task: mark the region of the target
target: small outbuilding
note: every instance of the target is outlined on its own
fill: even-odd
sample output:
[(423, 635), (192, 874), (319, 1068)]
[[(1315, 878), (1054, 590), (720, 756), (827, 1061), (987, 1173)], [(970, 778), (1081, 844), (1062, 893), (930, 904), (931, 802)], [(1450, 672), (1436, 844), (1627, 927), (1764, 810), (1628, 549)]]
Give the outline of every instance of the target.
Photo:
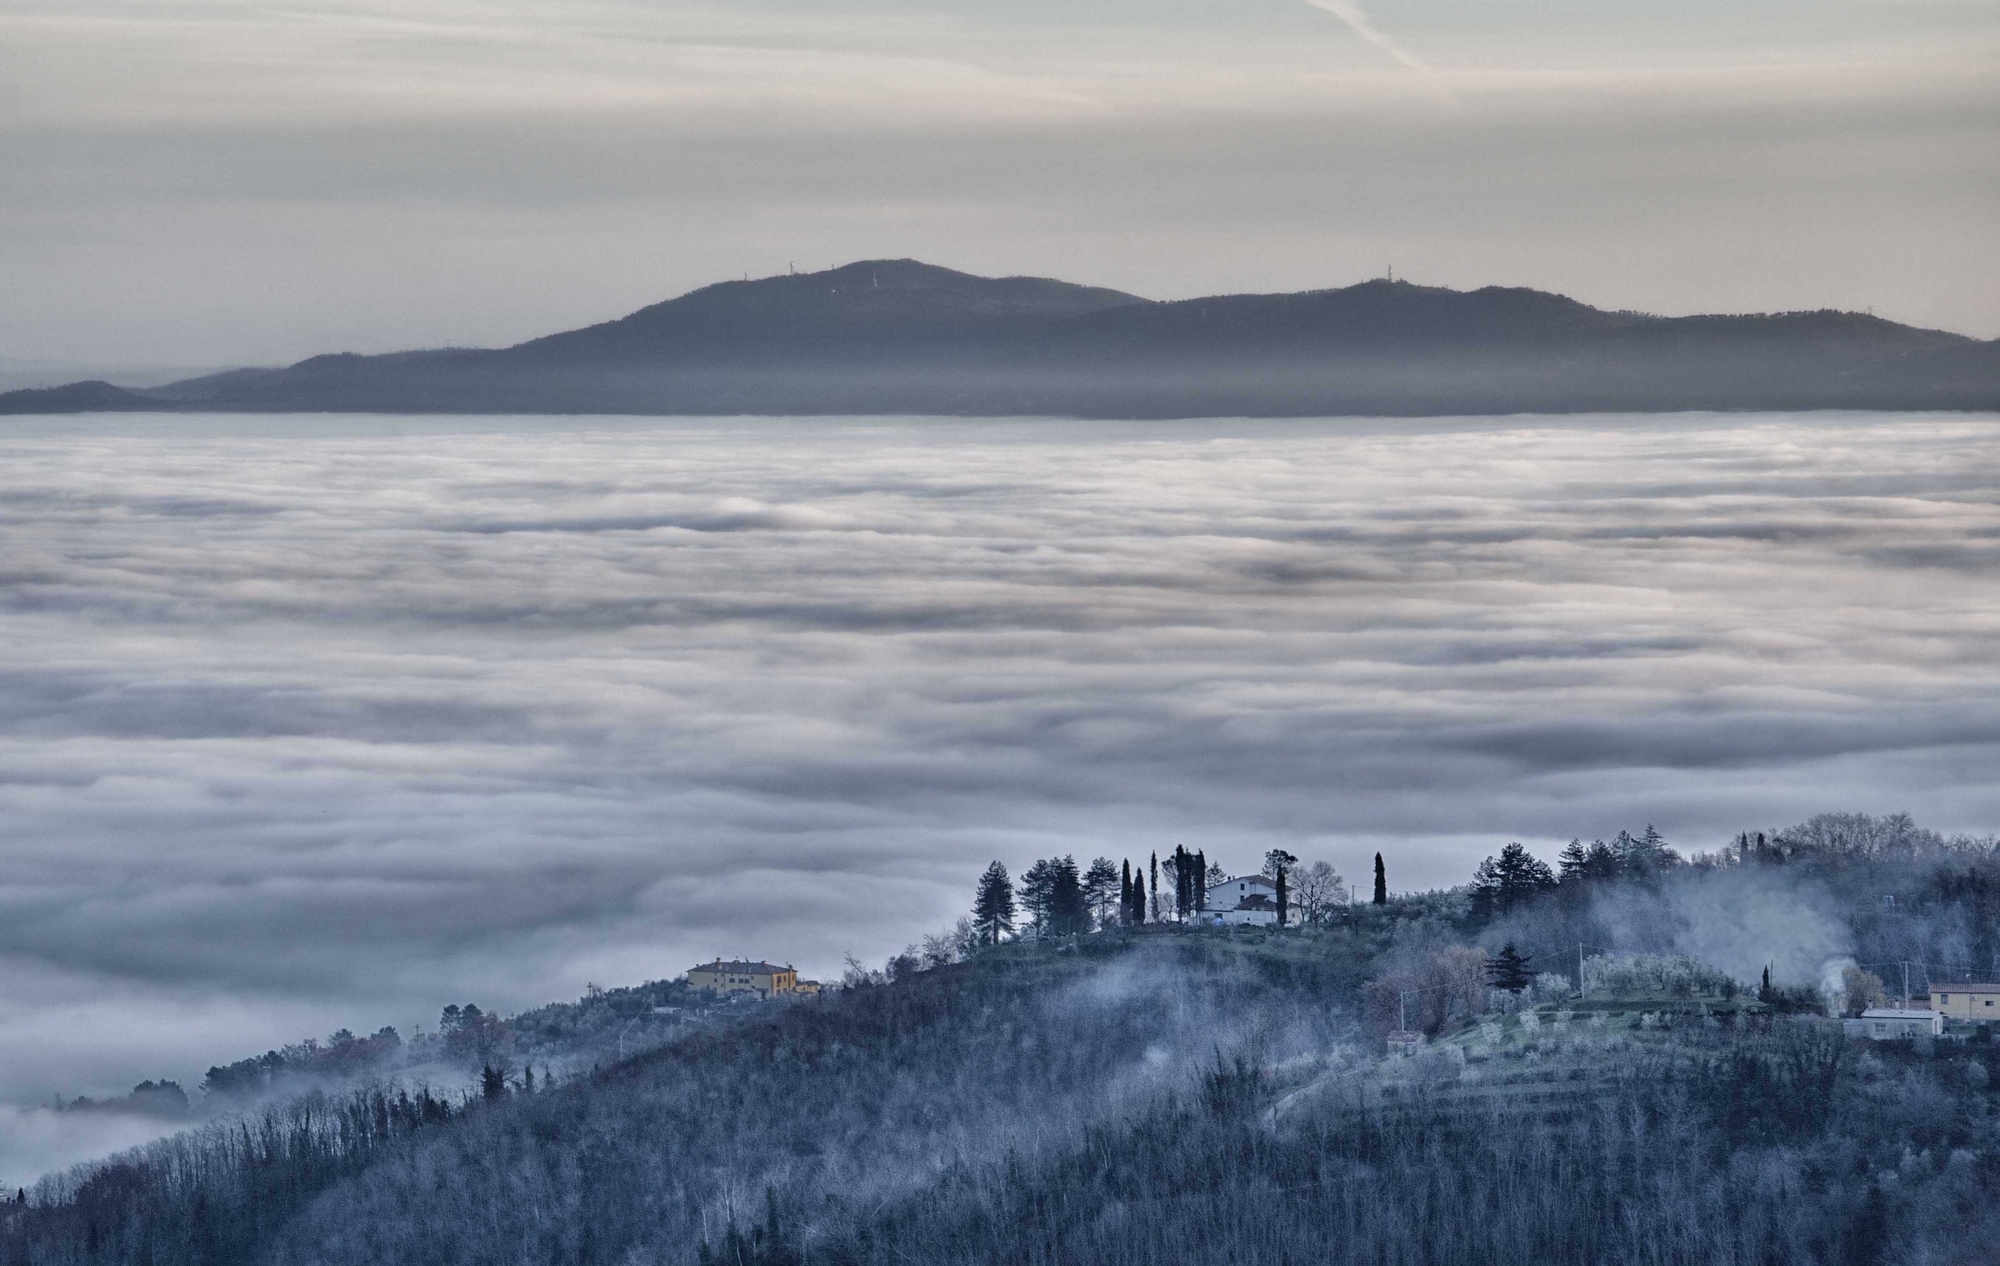
[(1392, 1057), (1405, 1057), (1417, 1055), (1426, 1043), (1422, 1032), (1403, 1030), (1388, 1032), (1386, 1039), (1386, 1053)]
[(1876, 1040), (1895, 1040), (1919, 1037), (1937, 1037), (1943, 1033), (1943, 1018), (1937, 1011), (1925, 1009), (1872, 1008), (1864, 1011), (1859, 1018), (1846, 1020), (1843, 1026), (1846, 1034)]

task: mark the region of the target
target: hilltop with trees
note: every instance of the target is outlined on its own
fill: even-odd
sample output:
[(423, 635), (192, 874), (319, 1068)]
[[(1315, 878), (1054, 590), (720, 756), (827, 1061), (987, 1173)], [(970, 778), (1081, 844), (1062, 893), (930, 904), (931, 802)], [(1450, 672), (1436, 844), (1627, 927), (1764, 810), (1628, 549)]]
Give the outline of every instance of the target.
[[(1375, 900), (1308, 904), (1312, 863), (1282, 862), (1299, 917), (1281, 928), (1212, 929), (1181, 913), (1177, 875), (1210, 873), (1201, 852), (1085, 865), (1054, 857), (1027, 867), (1018, 891), (1001, 864), (985, 869), (968, 918), (817, 999), (739, 1008), (624, 1058), (556, 1080), (490, 1077), (451, 1096), (393, 1082), (298, 1098), (51, 1178), (0, 1210), (0, 1264), (435, 1266), (496, 1262), (763, 1264), (1284, 1262), (1533, 1263), (1969, 1263), (1984, 1260), (2000, 1224), (2000, 1045), (1989, 1040), (1850, 1044), (1828, 1018), (1821, 956), (1832, 952), (1838, 989), (1862, 994), (1880, 961), (1924, 961), (1936, 974), (1978, 966), (2000, 925), (2000, 858), (1991, 839), (1946, 838), (1901, 818), (1830, 815), (1686, 855), (1649, 830), (1571, 846), (1551, 866), (1506, 847), (1451, 891), (1392, 894), (1378, 878)], [(1383, 1054), (1390, 1029), (1424, 1035), (1404, 1058)]]

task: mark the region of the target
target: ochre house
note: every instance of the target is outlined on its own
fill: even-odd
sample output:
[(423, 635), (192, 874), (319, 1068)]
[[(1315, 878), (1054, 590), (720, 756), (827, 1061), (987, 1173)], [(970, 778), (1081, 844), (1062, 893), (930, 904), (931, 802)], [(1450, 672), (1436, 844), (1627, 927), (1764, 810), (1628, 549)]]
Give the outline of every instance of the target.
[(798, 991), (799, 983), (795, 968), (758, 961), (732, 961), (716, 960), (690, 969), (687, 978), (691, 987), (721, 995), (752, 994), (765, 999)]
[(1939, 983), (1932, 986), (1930, 997), (1930, 1007), (1947, 1020), (1986, 1022), (2000, 1021), (2000, 983)]

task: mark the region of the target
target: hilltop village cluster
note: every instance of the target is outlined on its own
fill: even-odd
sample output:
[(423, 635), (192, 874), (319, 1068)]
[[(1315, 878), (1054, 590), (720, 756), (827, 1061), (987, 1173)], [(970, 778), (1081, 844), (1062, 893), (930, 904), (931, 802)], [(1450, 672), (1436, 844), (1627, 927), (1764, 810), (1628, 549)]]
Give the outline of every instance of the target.
[[(1704, 1018), (1748, 1012), (1841, 1014), (1848, 1037), (1880, 1041), (1965, 1037), (2000, 1021), (2000, 983), (1939, 980), (1892, 1003), (1875, 975), (1851, 966), (1837, 998), (1809, 990), (1774, 989), (1768, 976), (1753, 995), (1692, 958), (1607, 954), (1575, 959), (1576, 975), (1534, 972), (1510, 943), (1493, 956), (1467, 950), (1458, 985), (1375, 989), (1382, 1022), (1374, 1028), (1390, 1054), (1412, 1054), (1442, 1035), (1434, 1024), (1412, 1025), (1410, 997), (1438, 990), (1463, 996), (1461, 1027), (1491, 1012), (1532, 1032), (1540, 1009), (1561, 1029), (1575, 1015), (1598, 1027), (1652, 1027), (1683, 1011)], [(1356, 896), (1325, 862), (1302, 868), (1291, 854), (1275, 849), (1257, 874), (1229, 874), (1197, 852), (1179, 849), (1138, 868), (1099, 858), (1083, 869), (1069, 857), (1038, 860), (1016, 883), (997, 860), (981, 875), (971, 915), (952, 934), (890, 961), (890, 977), (906, 962), (913, 968), (953, 960), (1017, 937), (1054, 941), (1095, 930), (1169, 922), (1181, 928), (1268, 929), (1321, 925), (1337, 919)], [(816, 996), (835, 985), (800, 979), (794, 967), (759, 960), (717, 959), (692, 968), (684, 977), (691, 988), (714, 997), (765, 1000)], [(1548, 871), (1512, 844), (1506, 852), (1484, 864), (1473, 885), (1473, 905), (1505, 906), (1509, 867)], [(1678, 861), (1650, 831), (1624, 849)], [(1376, 855), (1373, 901), (1388, 900), (1382, 858)], [(1495, 1021), (1485, 1018), (1475, 1030), (1490, 1037)]]
[[(1215, 928), (1281, 928), (1302, 920), (1292, 855), (1272, 854), (1276, 874), (1229, 874), (1197, 852), (1176, 851), (1163, 863), (1154, 859), (1154, 894), (1148, 896), (1144, 874), (1135, 877), (1129, 863), (1121, 874), (1101, 858), (1082, 873), (1065, 857), (1036, 863), (1022, 879), (1018, 896), (1004, 866), (995, 861), (982, 877), (974, 917), (964, 928), (965, 948), (997, 943), (1016, 931), (1016, 921), (1025, 916), (1030, 933), (1043, 936), (1164, 920)], [(689, 988), (721, 998), (814, 998), (828, 987), (817, 980), (800, 980), (795, 966), (745, 958), (718, 958), (687, 970)], [(1302, 874), (1307, 907), (1349, 897), (1339, 876), (1322, 862)], [(1176, 882), (1176, 894), (1160, 899), (1161, 871)]]
[[(1179, 915), (1181, 922), (1214, 927), (1278, 927), (1299, 920), (1287, 866), (1277, 866), (1277, 874), (1230, 875), (1218, 868), (1210, 869), (1201, 854), (1179, 851), (1165, 863), (1168, 875), (1182, 874)], [(1115, 913), (1105, 899), (1121, 875), (1108, 869), (1065, 873), (1063, 860), (1037, 864), (1025, 877), (1020, 901), (1035, 932), (1064, 927), (1064, 905), (1074, 902), (1079, 912), (1080, 931), (1117, 922), (1139, 923), (1168, 917), (1174, 903), (1147, 899), (1144, 877), (1135, 878), (1126, 867)], [(717, 959), (692, 967), (684, 977), (691, 988), (717, 997), (772, 998), (818, 996), (827, 986), (816, 980), (800, 979), (795, 967), (759, 960)], [(969, 930), (979, 943), (994, 944), (1013, 930), (1020, 912), (1011, 882), (997, 861), (982, 879), (976, 925)], [(1317, 872), (1308, 875), (1309, 894), (1328, 886)], [(1160, 886), (1160, 865), (1156, 860), (1154, 886)], [(1346, 890), (1332, 877), (1342, 901)], [(1199, 894), (1187, 900), (1190, 886)]]

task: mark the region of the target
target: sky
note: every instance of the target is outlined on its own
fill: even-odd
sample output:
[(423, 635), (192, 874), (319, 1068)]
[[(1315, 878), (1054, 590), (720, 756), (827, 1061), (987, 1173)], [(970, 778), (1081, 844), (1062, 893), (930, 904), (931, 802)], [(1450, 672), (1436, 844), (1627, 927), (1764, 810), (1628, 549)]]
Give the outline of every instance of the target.
[(1993, 338), (2000, 326), (2000, 2), (1978, 0), (1072, 0), (973, 5), (952, 0), (319, 0), (8, 0), (0, 6), (0, 367), (122, 366), (135, 381), (166, 367), (280, 363), (322, 351), (498, 344), (605, 318), (722, 278), (904, 255), (976, 272), (1055, 275), (1155, 297), (1343, 285), (1385, 272), (1439, 285), (1532, 284), (1610, 307), (1674, 313), (1842, 307)]
[[(1656, 826), (1687, 853), (1826, 811), (1910, 812), (1927, 827), (1987, 834), (2000, 822), (1999, 433), (1988, 416), (1134, 422), (103, 417), (17, 419), (0, 438), (0, 991), (0, 1105), (127, 1089), (342, 1028), (433, 1026), (446, 1002), (508, 1011), (680, 972), (715, 955), (770, 958), (824, 979), (852, 952), (871, 964), (966, 914), (979, 871), (1053, 855), (1142, 859), (1182, 843), (1240, 874), (1278, 846), (1365, 884), (1377, 850), (1397, 892), (1457, 884), (1510, 839), (1552, 859), (1564, 841)], [(0, 1133), (0, 1177), (103, 1139), (65, 1136), (42, 1117)]]

